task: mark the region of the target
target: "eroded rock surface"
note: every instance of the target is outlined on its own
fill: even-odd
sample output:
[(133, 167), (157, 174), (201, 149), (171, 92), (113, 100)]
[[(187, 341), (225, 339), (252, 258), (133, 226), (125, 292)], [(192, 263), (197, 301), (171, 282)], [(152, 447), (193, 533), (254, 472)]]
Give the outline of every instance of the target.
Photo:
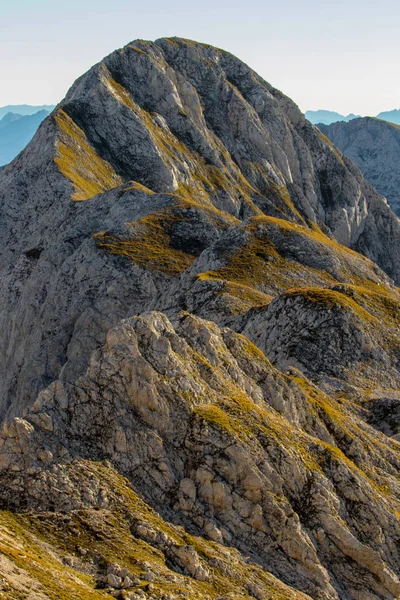
[[(353, 598), (353, 563), (363, 575), (363, 588), (387, 598), (400, 594), (396, 546), (400, 537), (400, 527), (396, 516), (398, 485), (396, 475), (399, 465), (397, 443), (381, 436), (379, 450), (373, 438), (378, 435), (350, 406), (341, 406), (299, 374), (285, 376), (274, 368), (260, 351), (242, 336), (185, 313), (174, 327), (162, 313), (150, 313), (128, 320), (109, 332), (103, 351), (94, 353), (88, 372), (73, 384), (54, 383), (41, 393), (29, 413), (5, 426), (1, 434), (2, 500), (4, 505), (38, 510), (75, 511), (90, 507), (109, 508), (114, 500), (99, 478), (87, 479), (78, 467), (70, 470), (77, 458), (111, 461), (162, 515), (218, 543), (247, 549), (271, 573), (286, 583), (317, 598)], [(210, 575), (191, 547), (174, 548), (153, 529), (135, 525), (134, 534), (160, 549), (197, 581), (210, 581)], [(364, 448), (352, 433), (359, 428), (363, 431)], [(383, 484), (391, 489), (385, 500), (378, 490)], [(123, 584), (113, 573), (113, 583)], [(326, 360), (340, 362), (335, 355)]]

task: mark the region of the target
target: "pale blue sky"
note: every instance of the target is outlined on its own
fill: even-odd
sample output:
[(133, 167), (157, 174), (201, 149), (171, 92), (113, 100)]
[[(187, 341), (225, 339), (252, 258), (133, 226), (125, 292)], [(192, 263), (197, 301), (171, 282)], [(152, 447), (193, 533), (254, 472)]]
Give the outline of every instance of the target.
[(212, 44), (232, 52), (260, 73), (265, 79), (295, 100), (302, 110), (324, 108), (346, 113), (375, 114), (380, 111), (400, 107), (400, 3), (396, 0), (337, 0), (333, 2), (322, 0), (287, 1), (253, 0), (203, 0), (196, 2), (189, 0), (62, 0), (0, 0), (0, 105), (21, 103), (38, 104), (55, 103), (62, 98), (75, 79), (106, 54), (136, 38), (151, 39), (174, 35)]

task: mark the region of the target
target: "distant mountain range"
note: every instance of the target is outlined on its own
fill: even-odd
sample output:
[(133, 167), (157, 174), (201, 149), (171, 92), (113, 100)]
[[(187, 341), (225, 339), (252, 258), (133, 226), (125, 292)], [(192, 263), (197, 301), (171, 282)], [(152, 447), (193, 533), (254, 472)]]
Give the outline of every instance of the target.
[[(346, 122), (337, 122), (329, 125), (319, 124), (318, 126), (322, 133), (330, 139), (340, 151), (352, 160), (357, 165), (368, 182), (372, 184), (378, 192), (387, 198), (388, 202), (396, 214), (400, 217), (400, 126), (386, 121), (369, 117), (365, 117)], [(400, 111), (391, 111), (397, 113), (399, 118)], [(380, 113), (386, 115), (392, 113)]]
[(8, 112), (0, 121), (0, 130), (4, 128), (10, 124), (11, 123), (21, 118), (23, 116), (12, 112)]
[(14, 113), (18, 115), (23, 116), (31, 115), (43, 110), (50, 112), (54, 109), (54, 105), (40, 105), (36, 106), (23, 104), (24, 105), (9, 105), (0, 107), (0, 120), (9, 113)]
[[(360, 118), (360, 115), (350, 114), (346, 116), (343, 115), (334, 111), (324, 110), (310, 111), (305, 111), (305, 116), (311, 123), (329, 125), (338, 122), (348, 122), (355, 119)], [(395, 109), (393, 110), (379, 113), (376, 118), (400, 125), (400, 109)]]
[(359, 117), (359, 115), (350, 114), (346, 116), (336, 112), (327, 110), (319, 110), (315, 111), (309, 110), (311, 111), (306, 111), (305, 116), (311, 123), (315, 124), (322, 123), (328, 125), (335, 122), (342, 121), (348, 122), (349, 121)]
[(391, 111), (382, 112), (377, 115), (377, 118), (383, 120), (396, 124), (400, 125), (400, 109), (395, 109)]
[[(0, 166), (4, 166), (10, 162), (22, 151), (32, 138), (41, 122), (49, 113), (52, 106), (37, 111), (36, 109), (41, 107), (30, 107), (24, 105), (21, 107), (10, 107), (17, 109), (35, 109), (33, 113), (24, 115), (10, 111), (5, 114), (0, 121)], [(0, 108), (0, 115), (4, 112), (4, 108), (10, 108), (9, 107)]]

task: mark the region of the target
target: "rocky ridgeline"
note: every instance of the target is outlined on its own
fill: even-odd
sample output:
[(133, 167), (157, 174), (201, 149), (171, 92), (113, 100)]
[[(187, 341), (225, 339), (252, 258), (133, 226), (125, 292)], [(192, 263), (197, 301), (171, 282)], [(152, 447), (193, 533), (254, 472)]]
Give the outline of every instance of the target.
[(322, 132), (348, 157), (355, 162), (368, 182), (372, 184), (382, 195), (386, 197), (389, 204), (395, 213), (400, 217), (400, 129), (398, 125), (375, 118), (368, 117), (356, 119), (348, 123), (336, 123), (329, 125), (318, 125)]
[(110, 55), (79, 79), (42, 127), (26, 150), (0, 173), (1, 282), (0, 321), (3, 349), (0, 365), (0, 506), (0, 593), (6, 598), (61, 598), (238, 599), (393, 600), (400, 597), (399, 406), (400, 309), (399, 282), (400, 223), (385, 202), (289, 100), (232, 55), (211, 47), (175, 38), (151, 42), (137, 41)]

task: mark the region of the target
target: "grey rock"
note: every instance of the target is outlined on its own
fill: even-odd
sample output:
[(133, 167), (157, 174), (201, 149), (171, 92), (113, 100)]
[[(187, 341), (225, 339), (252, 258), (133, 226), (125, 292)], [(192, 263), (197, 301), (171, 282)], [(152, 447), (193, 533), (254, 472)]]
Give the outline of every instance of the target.
[(400, 179), (400, 130), (398, 126), (376, 118), (367, 117), (354, 120), (349, 123), (335, 123), (331, 125), (317, 125), (321, 130), (335, 145), (341, 151), (357, 165), (365, 178), (378, 192), (384, 196), (395, 213), (400, 216), (400, 197), (399, 193)]
[(122, 587), (122, 579), (116, 575), (110, 572), (107, 576), (107, 582), (109, 586), (113, 588), (118, 589)]

